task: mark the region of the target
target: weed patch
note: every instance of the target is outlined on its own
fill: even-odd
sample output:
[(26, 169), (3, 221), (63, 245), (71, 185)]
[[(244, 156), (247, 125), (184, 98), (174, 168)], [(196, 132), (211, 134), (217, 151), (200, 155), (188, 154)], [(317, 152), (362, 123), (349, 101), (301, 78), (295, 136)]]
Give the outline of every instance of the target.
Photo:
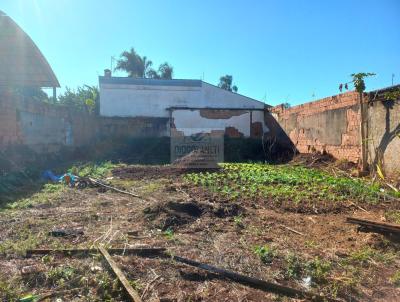
[(267, 245), (263, 245), (265, 246), (255, 246), (254, 251), (254, 252), (260, 259), (264, 264), (268, 264), (272, 263), (273, 259), (276, 255), (276, 252), (271, 246)]

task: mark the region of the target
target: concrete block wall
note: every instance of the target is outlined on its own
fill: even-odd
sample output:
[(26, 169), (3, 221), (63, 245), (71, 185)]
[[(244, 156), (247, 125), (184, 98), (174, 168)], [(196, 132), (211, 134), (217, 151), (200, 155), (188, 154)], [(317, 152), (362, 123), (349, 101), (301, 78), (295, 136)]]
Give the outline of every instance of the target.
[(30, 148), (38, 153), (51, 153), (59, 151), (62, 147), (67, 146), (75, 147), (89, 144), (96, 132), (96, 121), (94, 117), (84, 114), (71, 111), (64, 107), (57, 106), (34, 100), (21, 97), (17, 97), (6, 91), (0, 92), (0, 151), (16, 145), (22, 145)]
[(368, 159), (371, 170), (376, 170), (376, 166), (379, 165), (386, 174), (400, 174), (400, 97), (396, 100), (388, 100), (384, 97), (386, 92), (400, 90), (400, 85), (369, 93), (369, 97), (367, 118), (368, 132), (367, 130), (368, 141)]
[(15, 105), (12, 101), (11, 95), (6, 92), (0, 93), (0, 130), (1, 128), (0, 135), (0, 149), (10, 145), (19, 143), (19, 140), (17, 130), (17, 117), (16, 112)]
[(300, 153), (310, 153), (315, 151), (326, 152), (338, 159), (345, 159), (357, 163), (361, 157), (360, 134), (359, 128), (360, 124), (359, 95), (355, 92), (349, 92), (330, 97), (285, 109), (282, 105), (272, 108), (271, 111), (286, 134)]

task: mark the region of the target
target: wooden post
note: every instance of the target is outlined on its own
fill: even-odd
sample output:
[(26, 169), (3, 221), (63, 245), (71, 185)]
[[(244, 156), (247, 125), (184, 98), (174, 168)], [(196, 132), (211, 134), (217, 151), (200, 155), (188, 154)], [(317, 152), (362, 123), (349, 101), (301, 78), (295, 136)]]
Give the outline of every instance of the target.
[(56, 87), (53, 87), (53, 103), (56, 103), (57, 99), (56, 98)]

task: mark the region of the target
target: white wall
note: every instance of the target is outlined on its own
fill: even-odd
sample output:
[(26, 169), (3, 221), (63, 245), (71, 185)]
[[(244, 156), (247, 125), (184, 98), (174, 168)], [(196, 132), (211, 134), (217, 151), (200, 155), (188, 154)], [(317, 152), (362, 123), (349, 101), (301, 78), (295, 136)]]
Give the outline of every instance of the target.
[(227, 119), (213, 119), (202, 117), (200, 114), (200, 110), (174, 110), (172, 115), (176, 129), (183, 132), (187, 136), (198, 133), (200, 129), (204, 129), (204, 132), (211, 132), (211, 130), (222, 130), (224, 131), (226, 127), (234, 127), (246, 137), (250, 137), (250, 112), (246, 112), (242, 114), (237, 116), (233, 116)]
[(218, 108), (264, 108), (264, 104), (250, 98), (224, 90), (204, 82), (201, 82), (201, 87), (173, 86), (145, 85), (119, 84), (108, 84), (100, 82), (100, 114), (103, 116), (133, 117), (137, 116), (152, 117), (169, 117), (169, 113), (166, 109), (170, 107)]
[(236, 115), (226, 119), (222, 118), (218, 119), (214, 118), (201, 117), (200, 110), (173, 110), (172, 116), (176, 129), (183, 132), (185, 136), (187, 136), (201, 132), (211, 132), (211, 130), (224, 130), (228, 127), (233, 127), (235, 128), (246, 137), (250, 137), (251, 122), (261, 122), (263, 127), (263, 133), (268, 132), (269, 130), (265, 123), (263, 111), (252, 111), (252, 117), (250, 117), (250, 111), (246, 111), (240, 115)]

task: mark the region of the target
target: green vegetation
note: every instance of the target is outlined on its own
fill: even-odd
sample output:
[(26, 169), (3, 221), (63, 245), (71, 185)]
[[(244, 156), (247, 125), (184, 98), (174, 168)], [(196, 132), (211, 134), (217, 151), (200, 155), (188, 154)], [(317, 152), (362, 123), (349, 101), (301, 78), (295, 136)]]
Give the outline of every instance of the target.
[(400, 287), (400, 271), (398, 271), (390, 278), (390, 282), (395, 285), (395, 286)]
[(243, 219), (244, 218), (240, 215), (236, 216), (234, 216), (234, 222), (236, 226), (240, 228), (244, 228)]
[(3, 209), (20, 209), (31, 208), (38, 204), (50, 204), (56, 201), (59, 196), (60, 196), (64, 189), (64, 185), (59, 183), (56, 184), (51, 183), (47, 184), (44, 184), (42, 190), (26, 198), (22, 198), (6, 205)]
[(122, 52), (115, 68), (117, 70), (125, 71), (129, 77), (140, 78), (168, 79), (172, 79), (173, 75), (173, 67), (166, 62), (160, 65), (157, 71), (152, 68), (153, 62), (145, 56), (140, 56), (133, 47), (128, 51)]
[(292, 278), (296, 279), (300, 278), (303, 268), (302, 262), (301, 260), (296, 254), (292, 253), (288, 253), (286, 257), (285, 258), (286, 263), (285, 270), (284, 274), (286, 278)]
[(260, 259), (264, 264), (268, 264), (272, 263), (273, 258), (276, 256), (276, 252), (275, 251), (272, 247), (268, 245), (263, 245), (265, 246), (255, 246), (254, 251), (254, 252)]
[(343, 201), (348, 200), (363, 201), (375, 204), (378, 200), (379, 185), (370, 185), (361, 180), (342, 177), (336, 177), (320, 170), (296, 166), (284, 165), (273, 165), (252, 163), (248, 164), (243, 163), (239, 164), (227, 163), (229, 164), (222, 164), (222, 170), (217, 172), (192, 173), (185, 176), (185, 179), (192, 184), (207, 188), (212, 192), (221, 194), (232, 199), (261, 197), (264, 198), (269, 198), (276, 202), (290, 200), (296, 203), (304, 202), (309, 203), (317, 201)]
[(390, 210), (385, 213), (385, 217), (388, 221), (393, 223), (400, 224), (400, 211), (398, 210)]
[(76, 276), (76, 272), (75, 269), (69, 266), (59, 266), (52, 268), (47, 271), (46, 276), (47, 281), (54, 286), (60, 286), (64, 285), (66, 281), (69, 281)]
[(233, 79), (232, 75), (226, 75), (220, 77), (220, 81), (218, 85), (218, 87), (219, 87), (226, 90), (237, 93), (238, 89), (239, 88), (235, 85), (233, 85)]
[(312, 260), (307, 262), (305, 266), (305, 270), (308, 275), (312, 278), (313, 282), (320, 283), (321, 283), (325, 282), (327, 277), (331, 270), (332, 266), (330, 262), (323, 260), (318, 257), (316, 257)]
[(75, 175), (82, 177), (86, 177), (101, 178), (106, 176), (111, 170), (117, 166), (117, 165), (109, 161), (104, 161), (106, 162), (96, 163), (89, 163), (82, 165), (76, 165), (71, 168), (67, 171)]
[(165, 237), (166, 238), (169, 240), (173, 240), (174, 238), (174, 232), (172, 228), (169, 228), (163, 232), (163, 234)]
[(398, 256), (394, 253), (390, 252), (384, 252), (370, 248), (371, 247), (366, 247), (353, 252), (347, 258), (342, 261), (342, 265), (360, 265), (365, 266), (371, 263), (378, 262), (384, 263), (388, 264), (393, 262)]

